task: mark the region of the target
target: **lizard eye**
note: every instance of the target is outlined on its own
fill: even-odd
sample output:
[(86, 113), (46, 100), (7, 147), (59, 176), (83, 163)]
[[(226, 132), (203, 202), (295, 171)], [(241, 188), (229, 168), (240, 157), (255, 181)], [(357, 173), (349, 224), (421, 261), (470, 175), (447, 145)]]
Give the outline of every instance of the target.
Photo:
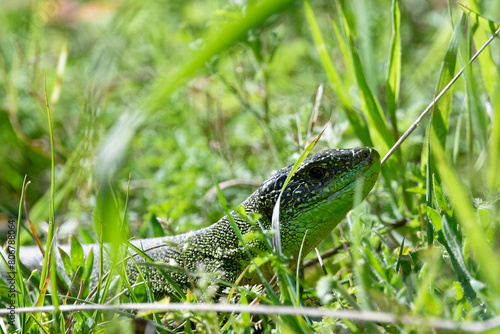
[(323, 179), (326, 174), (326, 173), (325, 169), (318, 167), (311, 167), (313, 168), (309, 169), (308, 173), (311, 178), (315, 180), (319, 180)]

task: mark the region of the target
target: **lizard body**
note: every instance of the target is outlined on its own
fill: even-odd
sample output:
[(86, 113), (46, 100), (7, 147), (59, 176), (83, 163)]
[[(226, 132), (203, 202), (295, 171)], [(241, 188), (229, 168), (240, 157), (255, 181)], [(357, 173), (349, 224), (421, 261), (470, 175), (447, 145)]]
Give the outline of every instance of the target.
[[(344, 217), (352, 207), (354, 202), (358, 202), (365, 198), (374, 185), (380, 170), (380, 156), (375, 150), (368, 148), (325, 150), (305, 159), (293, 176), (282, 194), (280, 205), (280, 232), (283, 252), (290, 254), (292, 263), (297, 263), (301, 247), (303, 257), (323, 240)], [(229, 218), (225, 216), (209, 227), (177, 236), (135, 240), (130, 242), (144, 251), (147, 256), (156, 262), (169, 265), (164, 269), (181, 289), (186, 290), (192, 287), (197, 275), (191, 273), (203, 272), (215, 275), (218, 279), (234, 283), (251, 261), (248, 250), (251, 257), (269, 248), (268, 244), (261, 238), (254, 238), (247, 243), (247, 250), (240, 242), (231, 225)], [(259, 229), (269, 230), (275, 204), (285, 181), (292, 168), (288, 166), (271, 175), (259, 188), (241, 204), (247, 214), (259, 214), (259, 225), (252, 224), (235, 211), (230, 212), (242, 235), (247, 235)], [(126, 271), (131, 283), (136, 282), (140, 275), (138, 268), (144, 273), (156, 299), (175, 295), (175, 290), (156, 267), (140, 265), (146, 261), (141, 255), (131, 251), (134, 260), (127, 260)], [(32, 269), (40, 266), (43, 260), (38, 250), (33, 247), (22, 247), (20, 253), (21, 262), (28, 268)], [(86, 254), (93, 246), (94, 254), (98, 253), (99, 245), (89, 245), (84, 248)]]

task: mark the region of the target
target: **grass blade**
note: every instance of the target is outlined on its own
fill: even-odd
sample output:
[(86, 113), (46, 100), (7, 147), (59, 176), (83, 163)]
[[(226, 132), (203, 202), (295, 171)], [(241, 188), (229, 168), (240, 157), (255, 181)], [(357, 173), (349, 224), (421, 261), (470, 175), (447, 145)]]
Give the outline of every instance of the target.
[[(477, 298), (476, 292), (474, 290), (471, 285), (472, 277), (465, 263), (462, 252), (462, 246), (454, 228), (450, 226), (449, 220), (446, 215), (442, 215), (442, 231), (440, 234), (440, 242), (444, 245), (448, 252), (454, 271), (467, 299), (472, 306), (477, 307), (481, 305), (481, 303)], [(479, 313), (484, 316), (484, 312)]]
[(399, 0), (392, 0), (392, 33), (389, 58), (386, 90), (387, 110), (391, 123), (394, 140), (397, 140), (399, 136), (397, 126), (396, 111), (398, 106), (401, 76), (401, 41), (400, 26), (401, 16), (399, 6)]
[(362, 109), (369, 123), (370, 132), (373, 137), (374, 144), (381, 152), (386, 153), (394, 143), (391, 135), (380, 104), (370, 88), (366, 79), (360, 57), (355, 44), (353, 32), (351, 30), (347, 15), (342, 6), (340, 10), (341, 16), (341, 20), (348, 43), (347, 44), (349, 48), (360, 96), (362, 104)]
[(489, 245), (487, 240), (481, 227), (477, 222), (477, 218), (475, 210), (471, 202), (470, 195), (460, 180), (456, 172), (449, 163), (445, 156), (444, 150), (438, 143), (436, 134), (431, 130), (431, 138), (434, 144), (432, 148), (432, 154), (436, 162), (442, 182), (448, 190), (449, 194), (449, 199), (457, 215), (457, 218), (467, 237), (471, 248), (479, 265), (487, 283), (496, 293), (500, 293), (500, 282), (497, 278), (500, 277), (500, 263), (491, 260), (496, 258), (496, 254)]
[[(406, 139), (419, 125), (428, 112), (434, 108), (436, 104), (445, 94), (458, 79), (462, 74), (465, 69), (465, 66), (456, 74), (437, 96), (433, 100), (408, 129), (398, 140), (391, 148), (387, 154), (381, 159), (381, 164), (384, 164), (388, 159), (395, 151)], [(491, 42), (500, 32), (500, 28), (495, 31), (495, 32), (487, 41), (474, 55), (466, 66), (468, 66), (475, 61), (478, 57)]]
[[(304, 1), (304, 8), (311, 32), (324, 70), (334, 91), (337, 95), (343, 108), (346, 110), (346, 114), (355, 132), (364, 145), (369, 146), (373, 146), (368, 129), (367, 128), (363, 119), (354, 110), (353, 102), (351, 102), (352, 98), (344, 87), (346, 85), (340, 75), (333, 63), (322, 34), (311, 7), (308, 1)], [(342, 38), (337, 38), (337, 41), (341, 50), (345, 51), (345, 46), (342, 42)], [(351, 61), (349, 57), (344, 57), (346, 63)], [(331, 24), (335, 27), (333, 20)]]
[(307, 147), (297, 160), (292, 169), (288, 175), (283, 185), (273, 210), (272, 221), (272, 228), (274, 232), (273, 239), (273, 243), (275, 248), (278, 255), (282, 254), (281, 246), (280, 227), (279, 213), (281, 197), (286, 187), (296, 171), (315, 146), (328, 126), (330, 125), (328, 123), (325, 127)]
[[(436, 88), (436, 92), (442, 91), (443, 89), (452, 78), (455, 71), (458, 55), (458, 46), (460, 34), (465, 24), (465, 15), (462, 15), (459, 21), (456, 25), (441, 67), (439, 80)], [(436, 104), (433, 113), (432, 126), (438, 137), (439, 142), (443, 146), (445, 146), (446, 138), (448, 131), (449, 117), (451, 109), (452, 94), (447, 94), (441, 98), (440, 103)]]
[(500, 166), (500, 99), (498, 96), (494, 104), (493, 120), (491, 133), (489, 141), (489, 153), (488, 160), (489, 158), (488, 173), (488, 180), (487, 184), (491, 191), (497, 191), (500, 187), (500, 172), (499, 174)]
[[(491, 34), (495, 34), (499, 27), (498, 24), (485, 18), (479, 14), (479, 7), (476, 0), (469, 0), (467, 3), (471, 8), (461, 4), (458, 4), (461, 9), (469, 16), (474, 24), (473, 31), (475, 46), (486, 44), (488, 40), (487, 33)], [(479, 60), (481, 70), (481, 74), (489, 96), (491, 102), (497, 99), (500, 82), (500, 75), (499, 70), (495, 71), (496, 66), (492, 56), (491, 51), (487, 51)]]

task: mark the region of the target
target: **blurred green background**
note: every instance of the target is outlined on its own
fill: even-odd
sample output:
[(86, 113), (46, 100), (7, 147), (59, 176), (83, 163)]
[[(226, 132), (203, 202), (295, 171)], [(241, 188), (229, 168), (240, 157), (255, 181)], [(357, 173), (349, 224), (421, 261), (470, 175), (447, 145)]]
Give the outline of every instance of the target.
[[(124, 237), (148, 237), (177, 234), (205, 227), (218, 220), (224, 211), (212, 186), (224, 181), (222, 191), (231, 206), (236, 206), (276, 169), (294, 163), (307, 144), (326, 126), (326, 131), (315, 149), (373, 146), (383, 155), (457, 72), (483, 44), (500, 23), (500, 0), (465, 0), (462, 7), (452, 1), (377, 0), (299, 1), (284, 0), (238, 1), (140, 1), (0, 0), (0, 228), (6, 229), (7, 219), (17, 219), (24, 177), (30, 184), (25, 193), (29, 217), (45, 240), (50, 209), (51, 153), (47, 104), (51, 112), (54, 137), (55, 225), (61, 243), (75, 234), (84, 244), (97, 241), (103, 222), (113, 221), (104, 234), (118, 237), (117, 228), (124, 224)], [(500, 314), (500, 266), (497, 260), (500, 253), (500, 40), (496, 38), (437, 105), (431, 125), (429, 116), (387, 162), (372, 193), (319, 247), (320, 253), (338, 247), (322, 268), (312, 265), (300, 283), (307, 305), (380, 311), (456, 321), (483, 320)], [(325, 330), (345, 326), (353, 331), (371, 328), (327, 317), (314, 327)], [(384, 327), (385, 332), (420, 332), (420, 328), (395, 323)], [(251, 326), (236, 316), (223, 327), (235, 329)], [(106, 318), (95, 314), (96, 323), (87, 324), (88, 315), (78, 321), (94, 328)], [(316, 116), (313, 111), (318, 90), (323, 92)], [(22, 243), (34, 243), (29, 232), (22, 232)], [(300, 316), (298, 329), (312, 328)], [(219, 329), (216, 316), (205, 323)], [(34, 305), (39, 295), (34, 291), (29, 305)], [(202, 317), (191, 321), (200, 324), (207, 320)], [(268, 314), (270, 322), (280, 319)]]

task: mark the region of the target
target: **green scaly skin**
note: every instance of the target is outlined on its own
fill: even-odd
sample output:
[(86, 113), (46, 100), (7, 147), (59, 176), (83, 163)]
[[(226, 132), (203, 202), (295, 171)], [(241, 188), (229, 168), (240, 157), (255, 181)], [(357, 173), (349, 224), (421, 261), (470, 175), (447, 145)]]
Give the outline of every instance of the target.
[[(353, 207), (354, 201), (360, 202), (369, 193), (376, 181), (380, 170), (380, 156), (375, 150), (368, 148), (326, 150), (316, 154), (305, 160), (294, 174), (283, 193), (280, 205), (280, 232), (283, 252), (290, 254), (292, 268), (297, 262), (301, 247), (303, 257), (329, 234)], [(213, 275), (218, 279), (234, 283), (251, 261), (246, 250), (240, 242), (226, 215), (216, 223), (203, 229), (173, 237), (164, 237), (131, 241), (131, 243), (144, 250), (146, 255), (158, 263), (168, 264), (162, 269), (168, 273), (182, 290), (191, 289), (198, 279), (196, 274), (201, 272)], [(269, 177), (259, 188), (241, 204), (247, 214), (258, 214), (260, 227), (249, 222), (233, 211), (231, 215), (243, 235), (253, 232), (261, 228), (270, 230), (274, 205), (292, 166), (288, 166)], [(149, 285), (156, 299), (171, 295), (175, 300), (175, 290), (168, 282), (160, 271), (153, 267), (144, 265), (145, 259), (140, 255), (133, 252), (135, 261), (129, 260), (126, 268), (131, 283), (136, 282), (139, 276), (138, 267), (149, 280)], [(29, 268), (39, 267), (42, 260), (35, 249), (22, 247), (21, 252), (21, 261)], [(256, 238), (246, 243), (252, 255), (268, 249), (268, 244), (261, 238)], [(98, 246), (90, 245), (85, 248), (86, 253), (94, 246), (94, 254), (98, 254)]]

